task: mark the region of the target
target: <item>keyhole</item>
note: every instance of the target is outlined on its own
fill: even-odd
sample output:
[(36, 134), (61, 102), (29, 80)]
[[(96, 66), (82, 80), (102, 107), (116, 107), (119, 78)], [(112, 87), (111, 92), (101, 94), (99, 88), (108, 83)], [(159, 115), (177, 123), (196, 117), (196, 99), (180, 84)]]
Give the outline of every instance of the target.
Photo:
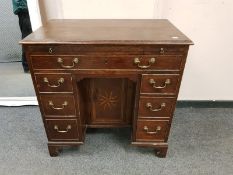
[(52, 54), (53, 53), (53, 49), (51, 48), (49, 48), (49, 53)]
[(164, 54), (165, 50), (164, 52), (164, 48), (160, 48), (160, 54)]

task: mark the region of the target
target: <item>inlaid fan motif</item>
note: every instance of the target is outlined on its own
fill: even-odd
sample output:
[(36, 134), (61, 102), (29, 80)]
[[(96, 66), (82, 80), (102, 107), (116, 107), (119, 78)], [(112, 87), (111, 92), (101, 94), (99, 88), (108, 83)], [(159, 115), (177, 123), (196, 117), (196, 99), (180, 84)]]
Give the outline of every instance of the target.
[(108, 109), (110, 110), (116, 106), (117, 101), (118, 103), (118, 97), (116, 95), (115, 96), (111, 90), (110, 92), (104, 91), (104, 94), (100, 94), (98, 98), (100, 106), (103, 107), (103, 110), (108, 110)]

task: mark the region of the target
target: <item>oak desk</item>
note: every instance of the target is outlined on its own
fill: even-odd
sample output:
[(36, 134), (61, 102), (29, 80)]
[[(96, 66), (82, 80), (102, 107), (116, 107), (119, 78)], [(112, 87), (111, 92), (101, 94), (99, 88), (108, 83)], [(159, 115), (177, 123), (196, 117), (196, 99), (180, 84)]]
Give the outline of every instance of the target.
[(193, 42), (184, 35), (167, 20), (51, 20), (44, 26), (40, 28), (23, 40), (21, 42), (26, 52), (31, 74), (40, 108), (44, 125), (48, 139), (48, 147), (51, 156), (57, 156), (60, 150), (66, 146), (75, 146), (84, 144), (86, 128), (125, 127), (131, 127), (132, 135), (131, 144), (138, 146), (154, 147), (159, 157), (165, 157), (167, 152), (168, 145), (167, 141), (184, 68), (189, 47)]

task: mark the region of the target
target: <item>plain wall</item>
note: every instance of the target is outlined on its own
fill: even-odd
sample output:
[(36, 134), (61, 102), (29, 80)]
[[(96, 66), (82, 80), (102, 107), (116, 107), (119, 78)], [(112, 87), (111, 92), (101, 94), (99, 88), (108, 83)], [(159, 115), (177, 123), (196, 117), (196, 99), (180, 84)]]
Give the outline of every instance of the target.
[(232, 43), (233, 39), (233, 1), (231, 0), (163, 0), (162, 9), (160, 14), (160, 18), (167, 18), (171, 21), (183, 32), (192, 39), (195, 45), (190, 47), (190, 50), (186, 66), (180, 91), (179, 99), (196, 100), (233, 100), (233, 47)]
[(33, 31), (40, 27), (42, 25), (41, 16), (39, 5), (39, 1), (37, 0), (27, 0), (27, 3), (29, 11), (31, 21), (32, 29)]
[(145, 1), (139, 0), (61, 0), (48, 0), (40, 0), (41, 5), (42, 19), (54, 19), (58, 18), (62, 19), (75, 18), (83, 19), (94, 18), (141, 18), (167, 18), (185, 34), (194, 41), (195, 45), (190, 47), (190, 51), (189, 53), (179, 96), (179, 100), (233, 100), (233, 94), (232, 90), (233, 84), (233, 48), (231, 43), (233, 40), (233, 0), (157, 0), (147, 0)]

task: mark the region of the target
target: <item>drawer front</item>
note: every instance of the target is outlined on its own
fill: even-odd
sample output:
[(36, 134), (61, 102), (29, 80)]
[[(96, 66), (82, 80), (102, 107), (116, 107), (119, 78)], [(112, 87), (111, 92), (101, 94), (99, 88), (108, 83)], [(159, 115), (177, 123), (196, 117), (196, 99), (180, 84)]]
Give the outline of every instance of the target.
[(64, 120), (60, 119), (48, 119), (50, 120), (46, 120), (46, 125), (48, 137), (48, 139), (52, 141), (63, 140), (78, 140), (79, 138), (78, 125), (78, 121), (75, 119)]
[(41, 56), (31, 56), (31, 61), (33, 69), (78, 69), (78, 67), (80, 63), (80, 58), (77, 57), (79, 56), (57, 56), (43, 55)]
[(55, 94), (57, 95), (41, 95), (40, 98), (45, 116), (56, 117), (64, 117), (74, 116), (76, 113), (76, 107), (74, 97), (71, 95), (59, 95)]
[(83, 54), (87, 55), (106, 54), (110, 54), (108, 53), (115, 54), (119, 54), (117, 55), (124, 54), (142, 54), (143, 52), (143, 48), (140, 46), (132, 45), (134, 46), (122, 45), (75, 45), (70, 45), (66, 44), (68, 45), (32, 45), (27, 47), (27, 51), (30, 53), (36, 54), (39, 55), (63, 55), (68, 53), (71, 54)]
[(139, 141), (149, 141), (147, 142), (154, 141), (162, 142), (166, 141), (167, 134), (169, 127), (169, 121), (167, 120), (138, 120), (137, 123), (136, 140)]
[(123, 45), (119, 46), (113, 45), (87, 45), (89, 46), (83, 45), (37, 45), (35, 46), (28, 46), (27, 51), (31, 53), (37, 54), (50, 55), (60, 55), (69, 53), (74, 54), (90, 54), (95, 55), (96, 53), (101, 54), (109, 53), (110, 52), (113, 54), (142, 54), (142, 53), (146, 54), (167, 55), (181, 55), (185, 54), (188, 50), (188, 46), (168, 45), (147, 45), (139, 46), (141, 45), (136, 46), (136, 45), (129, 46)]
[(134, 68), (140, 69), (143, 70), (151, 69), (165, 71), (163, 70), (170, 71), (177, 71), (181, 69), (182, 58), (181, 56), (177, 56), (159, 55), (145, 55), (137, 57), (135, 56), (133, 59), (134, 64)]
[(106, 55), (100, 56), (83, 56), (79, 55), (69, 56), (51, 56), (31, 56), (32, 63), (33, 69), (133, 69), (148, 70), (152, 69), (159, 70), (173, 70), (175, 71), (180, 70), (181, 67), (182, 57), (178, 56), (168, 56), (148, 55), (143, 55), (145, 56), (137, 55), (131, 55), (111, 56), (113, 55), (107, 56)]
[(183, 55), (187, 53), (188, 49), (188, 47), (186, 46), (182, 46), (168, 45), (164, 46), (166, 45), (151, 45), (147, 46), (144, 46), (144, 54), (148, 54), (165, 55)]
[(173, 115), (174, 107), (175, 109), (176, 99), (174, 98), (165, 98), (147, 97), (141, 97), (139, 103), (139, 114), (138, 112), (139, 118), (146, 118), (150, 117), (154, 118), (158, 117), (157, 118), (165, 117), (168, 118), (172, 116)]
[(39, 92), (41, 93), (56, 92), (73, 92), (72, 79), (71, 74), (35, 74), (35, 78), (37, 87)]
[(180, 75), (176, 74), (173, 75), (169, 74), (170, 75), (165, 74), (161, 75), (162, 74), (144, 74), (142, 75), (141, 88), (141, 92), (139, 93), (146, 93), (165, 94), (177, 94), (179, 88), (180, 80)]

